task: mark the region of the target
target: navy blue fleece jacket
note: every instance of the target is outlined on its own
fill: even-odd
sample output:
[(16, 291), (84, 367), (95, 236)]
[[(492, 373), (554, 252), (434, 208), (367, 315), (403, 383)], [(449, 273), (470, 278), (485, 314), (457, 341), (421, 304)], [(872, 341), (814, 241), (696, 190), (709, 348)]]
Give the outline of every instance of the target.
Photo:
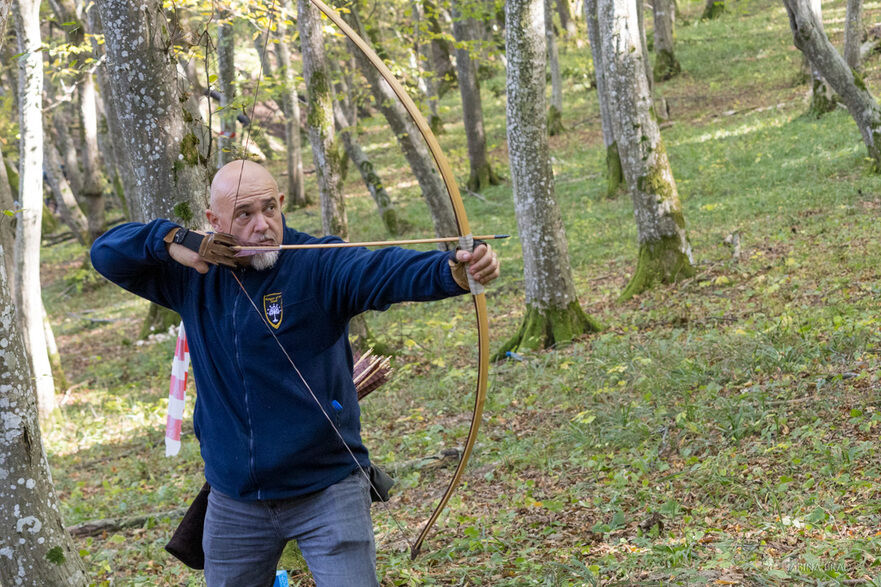
[[(348, 320), (366, 310), (383, 310), (394, 302), (434, 300), (465, 293), (452, 278), (446, 253), (389, 248), (373, 251), (362, 248), (317, 249), (282, 252), (275, 267), (264, 271), (236, 270), (256, 309), (240, 289), (229, 268), (213, 266), (203, 275), (170, 259), (163, 238), (176, 225), (165, 219), (146, 224), (130, 223), (114, 228), (95, 241), (91, 251), (92, 264), (101, 274), (127, 290), (180, 313), (185, 324), (197, 390), (194, 420), (208, 482), (221, 492), (240, 500), (272, 499), (298, 496), (320, 490), (346, 477), (357, 467), (272, 336), (276, 335), (363, 467), (369, 465), (368, 454), (360, 438), (360, 412), (352, 379), (352, 356), (347, 336)], [(284, 244), (339, 241), (336, 237), (317, 238), (285, 227)], [(334, 400), (343, 408), (334, 409)]]

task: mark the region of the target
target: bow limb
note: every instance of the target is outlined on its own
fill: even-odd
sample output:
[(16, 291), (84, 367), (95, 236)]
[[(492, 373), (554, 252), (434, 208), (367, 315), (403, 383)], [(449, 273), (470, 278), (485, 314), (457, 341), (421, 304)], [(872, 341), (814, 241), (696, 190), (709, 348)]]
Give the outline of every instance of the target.
[[(325, 15), (361, 50), (390, 86), (423, 136), (441, 174), (452, 204), (460, 236), (460, 246), (469, 250), (473, 248), (471, 231), (462, 199), (450, 165), (429, 125), (413, 101), (388, 68), (372, 49), (342, 18), (338, 12), (320, 0), (309, 0)], [(481, 420), (487, 392), (489, 363), (489, 332), (486, 302), (482, 287), (468, 273), (478, 327), (478, 372), (473, 411), (469, 432), (465, 442), (460, 461), (446, 490), (411, 548), (411, 559), (417, 556), (425, 539), (460, 482), (475, 444)]]

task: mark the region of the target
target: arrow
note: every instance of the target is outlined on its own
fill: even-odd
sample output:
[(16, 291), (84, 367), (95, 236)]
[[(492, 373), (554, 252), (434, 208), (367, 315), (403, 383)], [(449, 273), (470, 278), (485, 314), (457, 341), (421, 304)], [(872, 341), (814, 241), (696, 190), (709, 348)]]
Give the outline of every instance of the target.
[[(459, 237), (439, 237), (422, 239), (387, 241), (347, 242), (321, 243), (294, 245), (241, 245), (229, 247), (240, 252), (235, 256), (246, 256), (260, 252), (283, 250), (338, 248), (382, 246), (396, 246), (416, 244), (451, 242), (458, 242)], [(473, 236), (474, 240), (492, 240), (510, 238), (506, 233), (497, 235), (487, 235)]]

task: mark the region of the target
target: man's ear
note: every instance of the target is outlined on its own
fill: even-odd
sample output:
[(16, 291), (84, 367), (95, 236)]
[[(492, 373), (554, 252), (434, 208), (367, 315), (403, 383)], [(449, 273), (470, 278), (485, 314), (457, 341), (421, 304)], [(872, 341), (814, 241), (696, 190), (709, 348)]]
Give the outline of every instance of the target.
[(221, 228), (218, 215), (211, 209), (206, 209), (206, 217), (211, 225), (215, 232), (223, 232), (222, 228)]
[(284, 203), (285, 195), (282, 193), (280, 193), (279, 196), (279, 208), (283, 210), (284, 208)]

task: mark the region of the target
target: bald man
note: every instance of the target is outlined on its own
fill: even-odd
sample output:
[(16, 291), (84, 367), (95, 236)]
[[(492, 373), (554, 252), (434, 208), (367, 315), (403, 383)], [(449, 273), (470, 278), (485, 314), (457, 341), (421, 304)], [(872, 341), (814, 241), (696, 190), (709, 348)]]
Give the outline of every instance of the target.
[(473, 252), (421, 252), (392, 247), (372, 251), (362, 248), (315, 249), (236, 256), (229, 244), (265, 245), (339, 242), (338, 237), (314, 237), (287, 227), (281, 212), (284, 198), (269, 171), (251, 161), (235, 161), (221, 168), (212, 181), (207, 219), (214, 232), (189, 231), (167, 220), (119, 225), (98, 239), (91, 248), (92, 263), (101, 274), (130, 292), (179, 312), (185, 324), (198, 395), (193, 418), (210, 489), (202, 539), (206, 582), (210, 586), (272, 586), (278, 561), (287, 540), (296, 539), (318, 586), (377, 586), (369, 485), (363, 473), (371, 468), (368, 453), (360, 438), (360, 413), (352, 377), (353, 360), (348, 340), (348, 320), (367, 310), (383, 310), (396, 302), (437, 300), (468, 292), (466, 271), (484, 285), (499, 275), (499, 262), (489, 246), (481, 243)]

